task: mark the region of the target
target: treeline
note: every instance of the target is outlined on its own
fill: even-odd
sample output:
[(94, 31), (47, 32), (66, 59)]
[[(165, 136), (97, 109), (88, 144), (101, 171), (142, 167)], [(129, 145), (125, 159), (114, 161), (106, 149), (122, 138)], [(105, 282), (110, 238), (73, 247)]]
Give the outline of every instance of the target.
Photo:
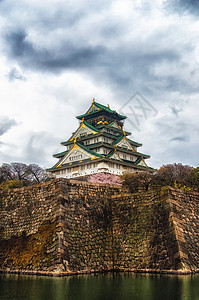
[(126, 174), (122, 176), (123, 185), (131, 191), (129, 192), (148, 191), (149, 189), (153, 189), (164, 186), (169, 186), (180, 189), (187, 190), (199, 191), (199, 167), (195, 168), (187, 165), (183, 165), (179, 163), (178, 164), (174, 163), (175, 164), (170, 164), (164, 165), (153, 173), (144, 172), (132, 173)]
[[(107, 179), (107, 175), (114, 176), (110, 174), (98, 174), (92, 175), (100, 178), (96, 182), (103, 182), (109, 184), (116, 184), (121, 183), (132, 192), (144, 191), (148, 191), (149, 189), (153, 189), (164, 186), (169, 186), (182, 189), (187, 190), (199, 191), (199, 167), (195, 168), (187, 165), (178, 164), (174, 163), (175, 164), (170, 164), (164, 165), (160, 168), (152, 173), (145, 172), (129, 173), (122, 175), (119, 179), (116, 175), (117, 180), (112, 178)], [(32, 185), (38, 183), (45, 182), (53, 178), (42, 168), (36, 164), (28, 164), (14, 162), (9, 164), (3, 164), (0, 168), (0, 190), (3, 190), (11, 188), (15, 188)]]
[(10, 188), (14, 188), (26, 186), (30, 185), (47, 181), (51, 179), (50, 177), (43, 168), (36, 164), (29, 164), (29, 165), (22, 163), (12, 162), (14, 163), (7, 164), (3, 164), (0, 168), (0, 190), (4, 190)]

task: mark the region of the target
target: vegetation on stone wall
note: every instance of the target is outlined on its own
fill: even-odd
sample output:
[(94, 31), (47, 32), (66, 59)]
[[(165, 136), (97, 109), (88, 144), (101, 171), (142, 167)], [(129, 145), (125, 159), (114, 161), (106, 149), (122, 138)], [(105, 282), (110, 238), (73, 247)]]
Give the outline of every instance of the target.
[(3, 180), (0, 184), (0, 190), (5, 190), (15, 188), (19, 188), (23, 186), (22, 182), (19, 180), (5, 180), (4, 182)]
[(36, 269), (40, 269), (44, 270), (48, 268), (52, 265), (53, 254), (51, 250), (56, 244), (56, 222), (51, 223), (48, 219), (41, 224), (36, 233), (31, 235), (26, 236), (26, 233), (24, 232), (19, 236), (13, 236), (9, 239), (2, 239), (0, 234), (0, 263), (1, 269), (8, 268), (12, 269), (13, 268), (26, 269), (32, 270)]
[(198, 167), (196, 168), (195, 168), (192, 170), (191, 171), (189, 174), (189, 180), (191, 184), (191, 185), (194, 189), (199, 190), (199, 167)]
[(173, 265), (170, 258), (172, 250), (172, 240), (169, 236), (170, 227), (169, 222), (169, 210), (165, 200), (168, 194), (168, 188), (144, 193), (137, 193), (132, 196), (115, 199), (113, 207), (114, 223), (114, 244), (117, 245), (115, 255), (115, 267), (122, 268), (120, 267), (131, 269), (143, 269), (147, 268), (154, 269), (170, 269)]

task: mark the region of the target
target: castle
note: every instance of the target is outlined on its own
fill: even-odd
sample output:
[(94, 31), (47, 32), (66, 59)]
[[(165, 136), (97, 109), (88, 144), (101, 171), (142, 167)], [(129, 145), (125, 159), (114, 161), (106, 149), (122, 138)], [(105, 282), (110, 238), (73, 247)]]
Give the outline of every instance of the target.
[(80, 122), (79, 128), (72, 135), (70, 139), (61, 144), (67, 147), (65, 151), (54, 155), (60, 161), (48, 170), (58, 178), (36, 185), (20, 188), (0, 191), (0, 272), (22, 274), (60, 276), (110, 271), (182, 274), (193, 274), (199, 271), (199, 236), (198, 205), (199, 193), (167, 187), (136, 193), (131, 193), (123, 186), (82, 181), (67, 178), (89, 175), (94, 173), (105, 172), (118, 175), (125, 172), (148, 171), (154, 170), (146, 165), (145, 160), (150, 157), (137, 151), (140, 144), (128, 138), (130, 133), (123, 130), (125, 117), (93, 100), (92, 105), (86, 113), (77, 117)]
[(125, 172), (148, 171), (154, 170), (146, 165), (145, 160), (150, 157), (137, 151), (140, 144), (128, 138), (130, 133), (123, 130), (125, 117), (93, 100), (92, 105), (86, 113), (77, 117), (80, 122), (79, 128), (72, 135), (70, 139), (61, 144), (68, 148), (63, 152), (53, 155), (60, 160), (49, 170), (58, 178), (36, 185), (21, 188), (0, 191), (1, 206), (0, 213), (0, 272), (37, 275), (60, 276), (110, 271), (185, 274), (191, 274), (199, 272), (199, 236), (198, 205), (199, 193), (167, 187), (136, 193), (130, 193), (125, 187), (118, 185), (95, 183), (67, 178), (89, 175), (94, 173), (105, 172), (112, 174), (121, 174)]
[(127, 172), (131, 173), (137, 171), (153, 171), (154, 169), (147, 166), (145, 159), (147, 159), (151, 156), (136, 151), (138, 147), (143, 145), (128, 138), (131, 133), (123, 130), (125, 117), (127, 116), (120, 115), (114, 110), (110, 109), (109, 105), (105, 106), (97, 102), (93, 99), (92, 104), (86, 113), (76, 117), (81, 121), (78, 128), (67, 141), (62, 142), (61, 145), (66, 146), (66, 151), (52, 155), (60, 160), (51, 168), (47, 170), (57, 178), (61, 177), (68, 178), (72, 178), (94, 174), (102, 172), (119, 175), (121, 175)]

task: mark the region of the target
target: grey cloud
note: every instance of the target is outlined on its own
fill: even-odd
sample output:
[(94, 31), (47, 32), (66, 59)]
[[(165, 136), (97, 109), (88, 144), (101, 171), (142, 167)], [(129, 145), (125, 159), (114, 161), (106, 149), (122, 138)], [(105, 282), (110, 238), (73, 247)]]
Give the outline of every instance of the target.
[(14, 66), (7, 75), (8, 78), (10, 82), (11, 82), (15, 80), (19, 80), (26, 81), (26, 78), (21, 74), (19, 70), (17, 70)]
[(12, 128), (12, 127), (17, 125), (17, 123), (14, 119), (10, 119), (7, 117), (0, 117), (0, 136), (1, 136), (5, 133), (11, 128)]
[(190, 104), (190, 100), (189, 98), (186, 98), (182, 99), (175, 99), (175, 100), (170, 106), (170, 107), (172, 114), (176, 116), (177, 118), (180, 114), (180, 113), (184, 111)]
[(190, 138), (191, 134), (195, 129), (195, 124), (188, 123), (187, 120), (182, 120), (173, 115), (172, 117), (164, 116), (166, 117), (162, 118), (155, 123), (156, 125), (156, 132), (157, 136), (159, 135), (160, 137), (164, 136), (165, 140), (169, 142), (188, 142)]
[[(107, 83), (115, 88), (136, 90), (140, 90), (149, 92), (152, 87), (157, 80), (156, 76), (153, 73), (153, 65), (163, 61), (168, 62), (179, 62), (179, 54), (174, 49), (160, 49), (153, 47), (154, 40), (146, 50), (146, 45), (141, 43), (135, 45), (129, 44), (125, 47), (118, 42), (115, 52), (110, 45), (102, 44), (103, 45), (92, 46), (81, 38), (78, 43), (66, 37), (62, 42), (58, 40), (52, 47), (44, 48), (33, 45), (28, 39), (28, 33), (24, 30), (13, 31), (8, 32), (5, 37), (7, 45), (7, 52), (11, 60), (17, 61), (23, 68), (35, 69), (41, 71), (56, 73), (63, 72), (70, 69), (85, 72), (93, 76), (95, 80)], [(103, 28), (101, 33), (107, 37), (113, 31), (115, 35), (117, 31), (121, 33), (119, 28), (109, 25), (106, 32), (106, 27)], [(174, 89), (174, 80), (164, 79), (167, 83), (168, 89)]]
[(17, 59), (18, 58), (28, 58), (28, 56), (31, 56), (35, 51), (31, 43), (27, 41), (27, 35), (25, 31), (23, 30), (19, 30), (17, 31), (11, 32), (5, 36), (6, 39), (8, 43), (10, 52), (10, 55)]
[(165, 8), (168, 12), (177, 13), (181, 15), (182, 14), (191, 13), (189, 14), (198, 15), (199, 13), (199, 1), (197, 0), (167, 0), (164, 2), (164, 6)]
[(182, 108), (178, 109), (175, 107), (171, 107), (171, 110), (173, 114), (177, 116), (182, 110)]
[[(93, 3), (88, 1), (84, 1), (77, 5), (58, 6), (52, 10), (48, 9), (39, 11), (38, 8), (34, 8), (29, 20), (25, 20), (24, 24), (16, 25), (13, 31), (13, 25), (8, 26), (4, 36), (5, 50), (9, 59), (17, 63), (24, 69), (31, 69), (35, 71), (47, 72), (56, 74), (70, 70), (74, 70), (80, 72), (88, 74), (97, 82), (109, 85), (113, 90), (122, 91), (124, 99), (137, 90), (146, 94), (150, 95), (162, 93), (162, 89), (169, 91), (175, 91), (182, 88), (184, 92), (195, 92), (199, 90), (198, 86), (193, 86), (193, 81), (185, 82), (176, 76), (160, 74), (159, 77), (154, 74), (154, 66), (165, 62), (169, 65), (171, 63), (177, 67), (181, 65), (182, 48), (183, 46), (183, 53), (189, 51), (184, 44), (182, 45), (175, 42), (175, 48), (171, 43), (169, 36), (170, 29), (162, 31), (158, 30), (149, 35), (145, 40), (136, 38), (123, 43), (123, 36), (127, 35), (128, 23), (120, 21), (113, 15), (109, 15), (106, 10), (112, 3), (106, 4), (105, 1)], [(38, 41), (31, 39), (31, 32), (38, 33), (39, 37)], [(101, 17), (100, 12), (107, 13), (107, 19)], [(92, 13), (97, 19), (92, 19)], [(130, 22), (134, 22), (133, 18)], [(164, 42), (168, 39), (168, 43)]]
[(42, 69), (44, 67), (49, 71), (62, 71), (65, 69), (72, 69), (70, 68), (77, 69), (88, 68), (94, 64), (94, 61), (97, 62), (99, 58), (99, 57), (104, 50), (101, 46), (95, 47), (91, 47), (83, 46), (82, 48), (76, 47), (72, 45), (65, 45), (67, 46), (62, 48), (65, 52), (64, 55), (60, 53), (60, 55), (55, 55), (51, 52), (48, 53), (48, 57), (45, 58), (41, 52), (41, 60), (38, 67)]
[[(104, 12), (106, 13), (110, 6), (112, 1), (108, 1), (102, 0), (98, 1), (82, 0), (74, 4), (74, 2), (69, 0), (62, 3), (48, 3), (48, 6), (40, 5), (37, 3), (32, 2), (31, 4), (27, 4), (26, 1), (22, 0), (19, 5), (15, 6), (12, 5), (12, 0), (8, 0), (3, 3), (0, 13), (3, 16), (7, 15), (7, 23), (10, 28), (30, 28), (35, 30), (43, 34), (56, 33), (56, 30), (64, 30), (67, 35), (67, 29), (72, 30), (70, 29), (77, 30), (77, 24), (81, 23), (83, 18), (87, 21), (88, 17), (96, 14), (100, 15)], [(99, 28), (100, 28), (102, 24), (99, 24)], [(48, 39), (48, 36), (43, 37)], [(80, 24), (81, 28), (82, 30), (82, 24)], [(73, 37), (75, 38), (76, 32)], [(9, 22), (9, 19), (13, 21)], [(7, 25), (5, 29), (8, 27)]]
[[(59, 145), (60, 141), (58, 138), (47, 132), (33, 132), (35, 133), (30, 133), (29, 139), (28, 139), (27, 143), (24, 148), (24, 156), (23, 158), (25, 162), (33, 163), (37, 163), (43, 167), (50, 167), (48, 165), (53, 153), (55, 145)], [(44, 147), (44, 145), (49, 145), (49, 147)], [(55, 160), (54, 163), (56, 162)]]
[(184, 136), (177, 136), (171, 139), (170, 140), (170, 141), (183, 142), (188, 142), (188, 137)]
[(160, 164), (165, 164), (169, 163), (180, 162), (186, 164), (197, 166), (198, 164), (197, 152), (198, 146), (198, 140), (192, 137), (195, 136), (193, 133), (197, 130), (195, 122), (191, 123), (186, 119), (183, 120), (175, 117), (175, 115), (171, 116), (166, 115), (154, 123), (155, 129), (153, 135), (157, 141), (157, 148), (153, 148), (153, 143), (151, 143), (151, 149), (149, 149), (152, 158), (158, 160)]
[[(87, 19), (89, 15), (97, 13), (97, 14), (101, 14), (107, 11), (110, 6), (112, 1), (104, 1), (106, 0), (94, 1), (84, 0), (79, 2), (74, 5), (74, 2), (70, 3), (64, 3), (63, 5), (59, 4), (56, 8), (50, 9), (50, 5), (48, 9), (34, 8), (34, 12), (33, 19), (35, 19), (35, 15), (37, 21), (33, 26), (42, 29), (46, 28), (51, 30), (59, 28), (66, 29), (70, 29), (81, 22), (83, 18)], [(101, 23), (100, 26), (101, 28)]]
[[(23, 68), (31, 69), (34, 71), (47, 72), (56, 74), (71, 70), (88, 74), (95, 81), (109, 86), (119, 93), (125, 101), (134, 91), (139, 91), (147, 96), (159, 97), (166, 92), (173, 91), (180, 91), (185, 94), (199, 91), (198, 85), (194, 84), (194, 80), (186, 80), (179, 75), (166, 74), (162, 73), (157, 76), (154, 72), (154, 66), (164, 63), (180, 69), (182, 54), (191, 52), (189, 44), (185, 45), (180, 42), (174, 43), (169, 39), (167, 45), (165, 42), (169, 37), (170, 29), (162, 31), (157, 30), (143, 40), (135, 39), (122, 43), (123, 37), (126, 33), (125, 23), (119, 21), (112, 16), (108, 19), (96, 26), (99, 15), (96, 15), (96, 21), (87, 21), (87, 15), (89, 16), (98, 9), (104, 10), (107, 5), (98, 3), (84, 8), (71, 6), (63, 9), (59, 6), (52, 11), (43, 11), (39, 12), (34, 8), (30, 23), (26, 20), (27, 26), (23, 28), (14, 30), (9, 26), (3, 40), (6, 42), (6, 51), (9, 60), (16, 62)], [(33, 44), (30, 34), (31, 30), (38, 32), (40, 39), (43, 35), (43, 42), (33, 41), (38, 44)], [(89, 26), (93, 26), (93, 30), (89, 30)]]
[[(111, 4), (104, 1), (96, 1), (92, 2), (85, 0), (76, 5), (69, 1), (66, 6), (60, 4), (53, 8), (49, 5), (47, 9), (32, 6), (32, 12), (28, 18), (24, 15), (24, 23), (20, 22), (21, 14), (17, 8), (11, 8), (11, 13), (8, 10), (8, 6), (4, 5), (6, 15), (13, 14), (13, 24), (7, 27), (4, 37), (5, 49), (8, 59), (18, 63), (20, 67), (31, 69), (35, 71), (48, 72), (56, 74), (70, 70), (86, 73), (98, 82), (107, 84), (115, 90), (122, 91), (124, 99), (137, 90), (148, 95), (161, 95), (163, 89), (168, 91), (176, 91), (180, 90), (184, 93), (191, 93), (199, 91), (198, 85), (196, 86), (192, 80), (186, 82), (178, 76), (172, 74), (165, 76), (161, 73), (158, 78), (154, 73), (154, 66), (165, 62), (169, 66), (171, 62), (177, 68), (181, 66), (181, 56), (186, 52), (190, 51), (189, 46), (179, 44), (171, 40), (170, 35), (170, 28), (162, 30), (157, 30), (152, 33), (144, 40), (136, 38), (123, 43), (123, 36), (127, 34), (128, 30), (128, 23), (121, 21), (116, 17), (108, 13), (108, 9)], [(31, 40), (31, 32), (40, 37), (38, 40)], [(148, 14), (152, 6), (141, 6), (145, 7), (144, 14)], [(23, 10), (27, 9), (26, 3), (22, 3), (21, 8)], [(107, 16), (107, 18), (100, 18), (103, 11)], [(93, 14), (97, 18), (92, 18)], [(133, 18), (130, 22), (134, 22)], [(168, 43), (164, 42), (168, 39)]]
[(28, 34), (23, 30), (19, 30), (21, 31), (11, 32), (5, 36), (6, 37), (10, 58), (20, 63), (25, 67), (36, 69), (43, 71), (56, 72), (60, 72), (68, 68), (76, 68), (89, 67), (93, 62), (98, 60), (97, 58), (103, 51), (103, 47), (98, 46), (96, 47), (89, 47), (86, 45), (76, 45), (69, 41), (67, 41), (60, 46), (59, 44), (57, 49), (38, 49), (31, 44), (28, 40)]

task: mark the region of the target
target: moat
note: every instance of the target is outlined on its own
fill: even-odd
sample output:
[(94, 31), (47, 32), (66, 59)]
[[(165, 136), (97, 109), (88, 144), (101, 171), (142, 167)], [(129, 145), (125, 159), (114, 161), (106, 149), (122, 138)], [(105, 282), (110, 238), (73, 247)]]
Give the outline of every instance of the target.
[(110, 274), (100, 275), (102, 274), (92, 275), (75, 276), (60, 278), (44, 277), (17, 275), (8, 275), (0, 274), (0, 299), (2, 300), (6, 299), (41, 300), (45, 299), (52, 300), (104, 300), (131, 300), (160, 300), (199, 300), (199, 275), (187, 275), (182, 276), (168, 275), (131, 274), (126, 274)]

